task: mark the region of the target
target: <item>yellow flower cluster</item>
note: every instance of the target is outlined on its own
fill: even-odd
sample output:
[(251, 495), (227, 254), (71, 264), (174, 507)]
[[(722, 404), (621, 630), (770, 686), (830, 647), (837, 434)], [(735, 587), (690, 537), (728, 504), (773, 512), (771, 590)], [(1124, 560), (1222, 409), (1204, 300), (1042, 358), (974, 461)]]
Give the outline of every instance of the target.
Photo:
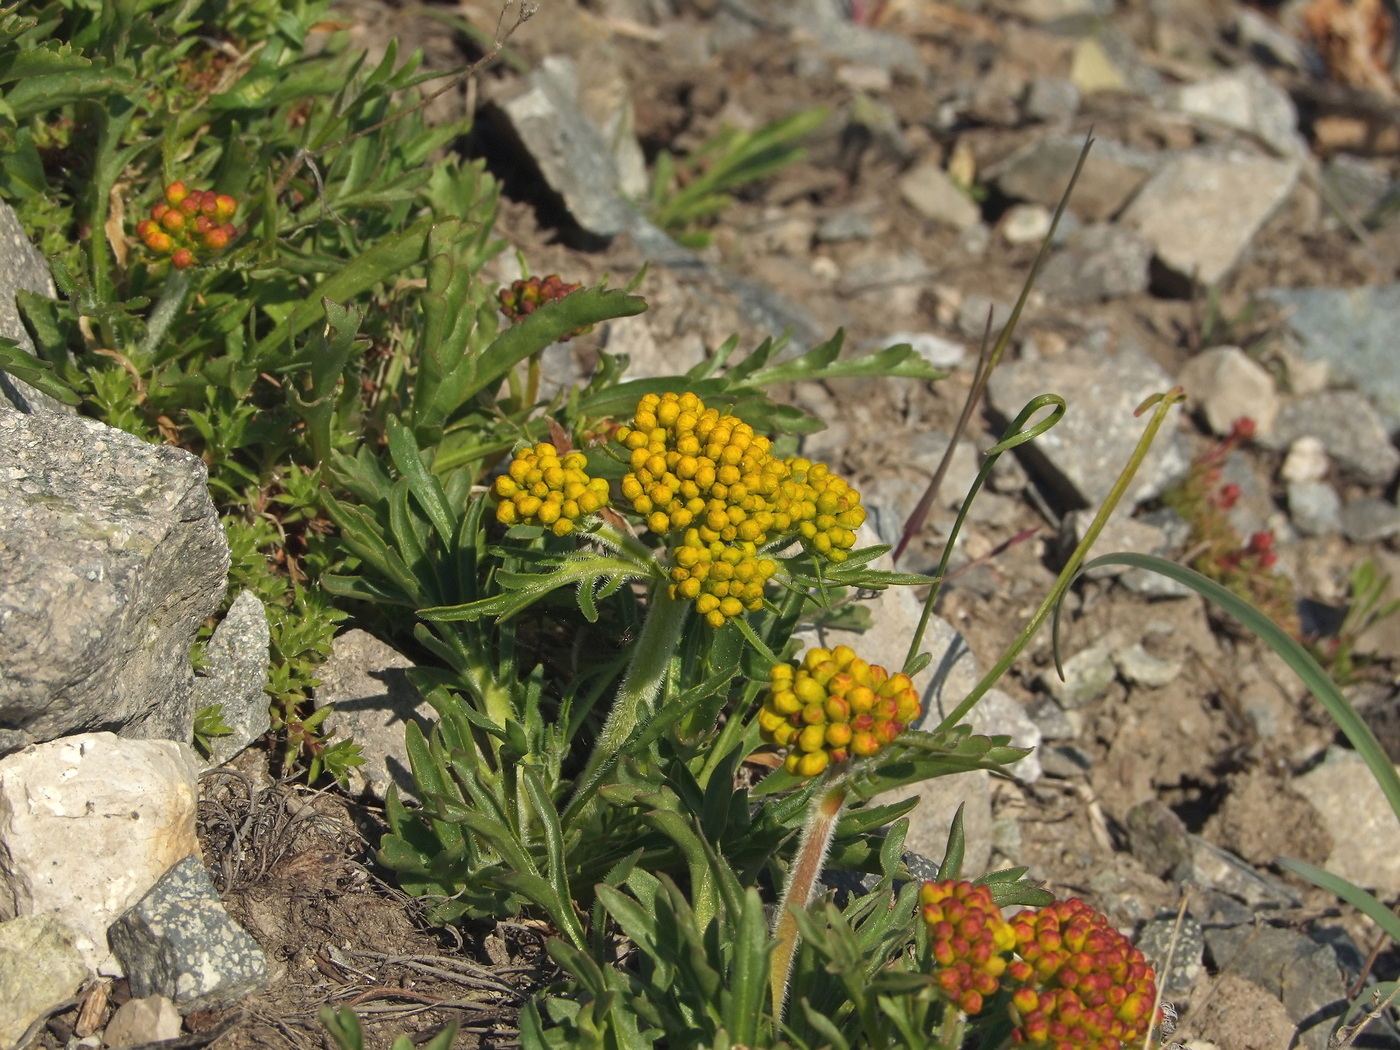
[(745, 609), (761, 609), (763, 586), (776, 570), (775, 562), (759, 556), (759, 547), (785, 536), (796, 536), (807, 549), (837, 563), (845, 559), (865, 515), (858, 492), (824, 466), (798, 458), (783, 461), (772, 456), (770, 442), (738, 418), (707, 407), (695, 393), (645, 394), (638, 403), (632, 426), (619, 427), (615, 437), (629, 453), (629, 472), (622, 478), (621, 492), (655, 535), (673, 538), (672, 597), (695, 600), (698, 611), (716, 628)]
[(718, 541), (706, 543), (700, 538), (698, 529), (687, 529), (673, 556), (671, 597), (695, 601), (696, 610), (714, 628), (722, 627), (727, 619), (740, 615), (745, 610), (755, 612), (762, 608), (764, 584), (777, 572), (774, 560), (759, 557), (755, 543), (741, 541), (727, 545)]
[(967, 1015), (977, 1015), (1000, 987), (1000, 979), (1007, 969), (1010, 951), (1016, 946), (1016, 935), (1010, 924), (1004, 920), (987, 886), (949, 879), (939, 882), (927, 881), (922, 885), (919, 898), (922, 916), (928, 928), (933, 959), (938, 965), (936, 976), (939, 987)]
[(582, 452), (570, 452), (561, 457), (553, 444), (545, 442), (520, 450), (510, 463), (506, 473), (496, 478), (492, 491), (499, 501), (496, 511), (497, 520), (504, 525), (527, 524), (549, 527), (556, 536), (563, 536), (572, 531), (578, 519), (598, 511), (608, 503), (609, 489), (607, 480), (591, 478), (585, 471), (586, 458)]
[(885, 669), (862, 661), (849, 646), (839, 646), (832, 650), (817, 648), (808, 650), (799, 669), (785, 663), (774, 665), (770, 672), (770, 688), (758, 717), (764, 741), (790, 749), (784, 764), (789, 772), (804, 777), (818, 776), (831, 764), (845, 761), (850, 755), (871, 756), (889, 744), (921, 714), (922, 708), (910, 679), (903, 674), (889, 675)]

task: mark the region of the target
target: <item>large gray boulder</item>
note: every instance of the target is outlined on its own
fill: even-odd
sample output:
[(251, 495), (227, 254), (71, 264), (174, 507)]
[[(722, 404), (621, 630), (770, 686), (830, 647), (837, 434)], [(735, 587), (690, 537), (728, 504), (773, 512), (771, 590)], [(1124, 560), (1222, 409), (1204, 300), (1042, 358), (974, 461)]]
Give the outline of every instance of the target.
[[(19, 308), (15, 303), (15, 293), (21, 289), (54, 298), (59, 294), (49, 273), (49, 265), (30, 242), (13, 209), (0, 200), (0, 335), (13, 340), (30, 353), (34, 353), (34, 343), (19, 318)], [(73, 410), (10, 375), (0, 371), (0, 404), (8, 402), (23, 412), (69, 412)]]
[(185, 451), (153, 445), (89, 419), (60, 414), (25, 414), (0, 405), (0, 754), (74, 732), (107, 729), (131, 738), (191, 739), (194, 679), (188, 651), (199, 625), (219, 608), (225, 589), (230, 552), (207, 489), (205, 464)]

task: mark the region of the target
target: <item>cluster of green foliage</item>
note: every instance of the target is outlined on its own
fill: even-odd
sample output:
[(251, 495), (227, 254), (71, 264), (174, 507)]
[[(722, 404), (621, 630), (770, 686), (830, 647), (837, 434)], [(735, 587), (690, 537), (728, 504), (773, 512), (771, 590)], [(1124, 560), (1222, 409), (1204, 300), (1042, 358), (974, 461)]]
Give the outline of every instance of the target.
[[(514, 448), (545, 439), (586, 452), (590, 475), (617, 480), (627, 467), (610, 434), (645, 394), (689, 390), (787, 447), (823, 423), (769, 397), (779, 383), (859, 377), (940, 378), (905, 345), (862, 357), (843, 356), (841, 337), (798, 354), (771, 340), (742, 355), (735, 340), (684, 376), (628, 380), (625, 359), (603, 353), (588, 383), (540, 398), (540, 355), (557, 339), (646, 308), (634, 289), (581, 288), (502, 328), (495, 293), (476, 276), (501, 245), (492, 238), (497, 188), (487, 173), (444, 149), (468, 124), (425, 126), (417, 103), (430, 79), (391, 45), (376, 64), (349, 48), (317, 0), (253, 0), (232, 9), (198, 0), (49, 1), (0, 11), (0, 191), (52, 261), (60, 301), (23, 293), (19, 303), (38, 356), (0, 341), (0, 368), (112, 425), (201, 455), (231, 543), (233, 586), (250, 588), (270, 611), (274, 660), (268, 688), (286, 760), (340, 776), (357, 760), (351, 742), (326, 740), (308, 694), (338, 624), (352, 615), (416, 654), (411, 679), (440, 717), (430, 734), (407, 729), (417, 805), (390, 794), (379, 860), (444, 923), (540, 914), (556, 929), (549, 950), (565, 977), (521, 1018), (525, 1047), (673, 1045), (715, 1047), (944, 1047), (1005, 1041), (1007, 1022), (973, 1029), (936, 985), (902, 845), (912, 801), (880, 806), (881, 791), (971, 769), (1001, 769), (1024, 752), (958, 724), (1051, 613), (1126, 486), (1172, 399), (1163, 399), (1110, 501), (1019, 641), (940, 724), (806, 782), (781, 769), (752, 784), (743, 766), (762, 746), (756, 716), (771, 667), (796, 653), (803, 624), (859, 621), (857, 596), (936, 580), (872, 568), (883, 547), (855, 551), (839, 565), (775, 546), (780, 571), (763, 609), (713, 629), (668, 595), (668, 565), (614, 514), (562, 538), (533, 525), (497, 526), (482, 484)], [(658, 170), (657, 214), (675, 230), (710, 215), (735, 187), (792, 159), (797, 136), (819, 117), (809, 114), (714, 146), (684, 192), (672, 194), (674, 168)], [(144, 252), (130, 230), (175, 180), (237, 199), (239, 232), (225, 252), (183, 270)], [(1029, 403), (988, 457), (968, 504), (998, 456), (1055, 424), (1065, 403), (1051, 394)], [(980, 876), (1000, 905), (1049, 900), (1016, 868)], [(824, 868), (865, 877), (841, 899), (808, 910)], [(360, 1045), (359, 1022), (344, 1013), (326, 1019), (341, 1046)], [(939, 877), (960, 876), (963, 830), (956, 820)], [(207, 708), (195, 728), (205, 746), (227, 727)], [(902, 671), (914, 676), (930, 661), (915, 636)], [(635, 949), (619, 961), (618, 933)]]

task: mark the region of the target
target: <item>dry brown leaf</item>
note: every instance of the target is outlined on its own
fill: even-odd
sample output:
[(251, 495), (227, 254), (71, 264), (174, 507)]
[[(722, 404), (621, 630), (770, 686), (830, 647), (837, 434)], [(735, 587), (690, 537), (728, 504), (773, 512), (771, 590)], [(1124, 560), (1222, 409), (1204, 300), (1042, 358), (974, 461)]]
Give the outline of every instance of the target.
[(1400, 94), (1389, 68), (1389, 59), (1394, 47), (1395, 25), (1382, 0), (1312, 0), (1302, 12), (1302, 18), (1333, 79), (1351, 86), (1374, 91), (1387, 96)]

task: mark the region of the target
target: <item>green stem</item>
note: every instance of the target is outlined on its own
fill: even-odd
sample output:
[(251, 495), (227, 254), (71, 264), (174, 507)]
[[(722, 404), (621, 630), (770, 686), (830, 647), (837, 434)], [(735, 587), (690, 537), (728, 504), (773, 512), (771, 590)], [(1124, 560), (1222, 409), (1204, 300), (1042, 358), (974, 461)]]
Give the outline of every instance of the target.
[(796, 855), (785, 886), (773, 932), (777, 944), (772, 955), (770, 975), (774, 1017), (781, 1023), (786, 1003), (788, 987), (798, 942), (798, 930), (795, 910), (806, 908), (814, 896), (840, 815), (848, 798), (848, 784), (844, 780), (833, 782), (813, 798)]
[(1000, 678), (1057, 606), (1074, 580), (1087, 554), (1123, 497), (1171, 408), (1185, 396), (1178, 386), (1164, 395), (1156, 395), (1140, 408), (1139, 413), (1155, 402), (1155, 410), (1132, 456), (1117, 480), (1092, 523), (1062, 569), (1054, 586), (1028, 624), (995, 665), (959, 705), (942, 720), (935, 731), (940, 732), (956, 725)]
[(154, 356), (174, 320), (182, 308), (192, 286), (193, 270), (176, 270), (172, 268), (147, 323), (147, 335), (140, 348), (140, 353), (144, 359)]
[(650, 710), (664, 683), (671, 659), (677, 647), (690, 603), (671, 598), (664, 583), (653, 584), (648, 613), (633, 650), (632, 659), (599, 738), (584, 770), (576, 782), (577, 787), (565, 815), (566, 820), (585, 802), (608, 766), (617, 759), (622, 747), (639, 721), (644, 708)]

